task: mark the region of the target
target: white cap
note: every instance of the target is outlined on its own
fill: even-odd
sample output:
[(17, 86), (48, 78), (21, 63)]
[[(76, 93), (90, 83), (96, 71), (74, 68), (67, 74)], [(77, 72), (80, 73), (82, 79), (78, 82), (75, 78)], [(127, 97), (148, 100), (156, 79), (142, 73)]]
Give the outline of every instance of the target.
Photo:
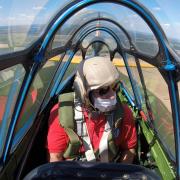
[(74, 87), (76, 92), (81, 99), (81, 100), (84, 104), (88, 98), (89, 101), (89, 92), (96, 89), (103, 87), (106, 87), (113, 84), (114, 82), (118, 81), (120, 77), (118, 71), (111, 61), (107, 58), (105, 57), (101, 57), (97, 56), (99, 57), (95, 57), (87, 59), (79, 64), (76, 75), (74, 83)]

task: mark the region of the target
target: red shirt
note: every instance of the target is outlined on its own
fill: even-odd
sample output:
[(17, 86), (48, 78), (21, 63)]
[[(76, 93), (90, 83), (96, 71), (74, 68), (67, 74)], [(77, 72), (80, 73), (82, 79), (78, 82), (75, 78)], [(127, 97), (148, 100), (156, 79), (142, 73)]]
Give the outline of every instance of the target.
[[(66, 150), (69, 139), (69, 138), (65, 131), (61, 126), (59, 120), (58, 110), (59, 106), (57, 103), (52, 109), (50, 113), (49, 123), (47, 139), (47, 145), (46, 145), (49, 152), (50, 153), (58, 153), (63, 152)], [(136, 147), (137, 141), (136, 130), (133, 116), (131, 111), (127, 105), (123, 105), (124, 111), (124, 117), (121, 124), (119, 136), (115, 139), (116, 144), (120, 147), (121, 150), (126, 150), (131, 149)], [(92, 145), (94, 150), (98, 149), (101, 138), (104, 131), (104, 129), (106, 122), (105, 117), (104, 115), (100, 115), (97, 119), (89, 119), (88, 116), (87, 112), (84, 112), (84, 116)]]

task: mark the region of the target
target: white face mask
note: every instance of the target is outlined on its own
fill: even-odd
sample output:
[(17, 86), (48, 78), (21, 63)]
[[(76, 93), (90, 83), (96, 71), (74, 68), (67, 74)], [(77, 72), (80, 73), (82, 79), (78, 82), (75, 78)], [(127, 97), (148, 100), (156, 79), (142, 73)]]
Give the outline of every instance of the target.
[(94, 98), (94, 107), (98, 109), (99, 109), (99, 111), (103, 112), (107, 112), (113, 110), (117, 102), (116, 98), (112, 99), (104, 99), (97, 97), (99, 98)]

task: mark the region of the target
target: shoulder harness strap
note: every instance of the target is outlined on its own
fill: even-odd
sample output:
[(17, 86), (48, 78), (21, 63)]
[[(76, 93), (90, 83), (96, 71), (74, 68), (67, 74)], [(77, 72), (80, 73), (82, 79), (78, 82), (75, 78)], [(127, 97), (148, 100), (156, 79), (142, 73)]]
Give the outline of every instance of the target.
[[(61, 125), (65, 130), (69, 138), (69, 143), (67, 148), (65, 152), (64, 153), (64, 157), (66, 158), (71, 157), (69, 158), (74, 158), (78, 156), (79, 154), (79, 150), (82, 143), (81, 142), (78, 135), (77, 136), (76, 130), (77, 132), (76, 126), (74, 120), (75, 115), (74, 110), (74, 96), (75, 96), (74, 92), (70, 92), (72, 93), (66, 93), (59, 96), (60, 107), (58, 111), (59, 115), (59, 120)], [(124, 112), (123, 107), (121, 102), (120, 101), (119, 97), (117, 98), (118, 102), (117, 108), (114, 113), (114, 118), (115, 126), (114, 130), (110, 133), (109, 134), (108, 138), (109, 158), (110, 161), (117, 155), (118, 151), (118, 149), (114, 141), (114, 133), (120, 126), (122, 118), (123, 120)]]
[(115, 111), (114, 112), (114, 126), (108, 137), (108, 141), (109, 153), (109, 160), (112, 161), (116, 157), (119, 152), (119, 150), (115, 143), (115, 137), (117, 137), (119, 135), (120, 131), (121, 122), (122, 122), (124, 115), (124, 111), (123, 106), (120, 100), (119, 95), (117, 98), (117, 106)]
[(66, 93), (59, 96), (59, 101), (60, 106), (58, 112), (59, 116), (59, 120), (62, 127), (63, 127), (67, 134), (69, 138), (69, 143), (67, 148), (63, 156), (66, 158), (74, 158), (78, 156), (79, 154), (79, 149), (81, 145), (81, 142), (78, 136), (75, 132), (74, 115), (74, 92), (69, 92), (71, 93)]
[(87, 161), (92, 161), (90, 162), (96, 161), (96, 159), (93, 149), (90, 139), (90, 138), (87, 128), (86, 121), (85, 123), (82, 107), (82, 103), (81, 105), (80, 101), (76, 95), (75, 93), (74, 102), (74, 120), (76, 124), (77, 129), (76, 130), (77, 134), (82, 138), (83, 145), (85, 150), (85, 156)]

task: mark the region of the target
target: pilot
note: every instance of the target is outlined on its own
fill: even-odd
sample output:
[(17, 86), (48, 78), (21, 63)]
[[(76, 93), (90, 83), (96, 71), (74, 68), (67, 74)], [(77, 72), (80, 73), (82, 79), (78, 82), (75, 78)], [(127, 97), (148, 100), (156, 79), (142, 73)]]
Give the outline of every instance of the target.
[(93, 57), (81, 62), (78, 67), (74, 82), (74, 92), (61, 94), (59, 97), (59, 102), (55, 104), (50, 113), (46, 146), (48, 154), (48, 161), (51, 162), (66, 160), (75, 160), (95, 162), (97, 161), (104, 162), (112, 162), (133, 163), (137, 141), (137, 137), (134, 119), (132, 112), (129, 107), (121, 102), (117, 93), (119, 87), (119, 83), (120, 76), (118, 71), (109, 59), (102, 57)]

